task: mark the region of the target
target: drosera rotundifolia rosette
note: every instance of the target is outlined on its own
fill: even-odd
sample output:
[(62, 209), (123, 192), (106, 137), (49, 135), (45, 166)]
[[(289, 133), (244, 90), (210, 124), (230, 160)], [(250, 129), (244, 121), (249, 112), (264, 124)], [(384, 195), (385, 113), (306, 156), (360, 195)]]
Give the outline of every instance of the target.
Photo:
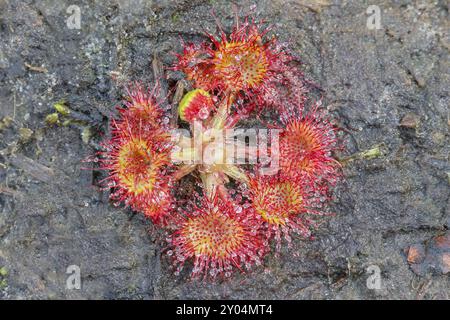
[[(117, 204), (122, 203), (143, 214), (164, 231), (167, 244), (165, 252), (173, 262), (176, 275), (186, 266), (190, 266), (192, 278), (205, 278), (230, 277), (234, 271), (245, 271), (264, 263), (264, 258), (271, 250), (271, 243), (275, 243), (275, 253), (279, 254), (282, 244), (291, 247), (292, 236), (310, 238), (318, 216), (322, 215), (323, 205), (331, 196), (333, 187), (340, 179), (340, 167), (332, 153), (339, 148), (335, 128), (325, 114), (321, 103), (314, 103), (312, 107), (306, 108), (307, 85), (294, 57), (265, 27), (247, 18), (241, 21), (236, 18), (230, 34), (226, 34), (223, 27), (218, 25), (218, 35), (206, 34), (205, 41), (198, 43), (183, 43), (183, 48), (171, 69), (175, 72), (182, 73), (192, 88), (184, 94), (178, 103), (176, 111), (161, 107), (157, 85), (148, 90), (139, 84), (131, 85), (117, 118), (111, 121), (111, 138), (104, 140), (98, 166), (109, 174), (102, 184), (111, 191), (111, 199)], [(242, 132), (241, 124), (252, 117), (266, 126), (265, 136), (257, 134), (253, 142), (238, 139), (237, 131)], [(182, 180), (196, 182), (188, 199), (180, 199), (175, 193)], [(260, 115), (271, 112), (271, 123), (265, 122)], [(178, 127), (189, 128), (188, 134), (182, 134)], [(246, 161), (236, 161), (236, 154), (242, 155)], [(177, 120), (167, 122), (168, 116)]]

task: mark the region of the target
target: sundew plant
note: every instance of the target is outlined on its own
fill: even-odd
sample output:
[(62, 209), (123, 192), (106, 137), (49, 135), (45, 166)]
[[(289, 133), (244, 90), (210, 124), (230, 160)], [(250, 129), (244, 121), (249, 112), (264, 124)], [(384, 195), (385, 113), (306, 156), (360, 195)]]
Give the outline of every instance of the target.
[[(332, 155), (338, 148), (336, 129), (329, 120), (320, 102), (307, 102), (308, 86), (304, 76), (298, 68), (297, 58), (259, 23), (247, 18), (242, 21), (236, 19), (229, 33), (219, 26), (217, 35), (207, 33), (204, 41), (196, 43), (184, 43), (171, 70), (183, 74), (190, 88), (176, 104), (176, 113), (161, 107), (157, 83), (148, 89), (139, 83), (129, 86), (125, 100), (119, 108), (119, 116), (111, 122), (111, 138), (103, 142), (103, 149), (99, 156), (100, 169), (106, 170), (108, 175), (104, 182), (106, 188), (111, 189), (110, 198), (117, 204), (123, 203), (151, 220), (155, 226), (164, 230), (167, 254), (173, 262), (176, 275), (187, 265), (193, 278), (205, 278), (230, 277), (234, 271), (245, 271), (264, 263), (264, 257), (273, 249), (277, 255), (283, 245), (290, 247), (294, 236), (310, 238), (320, 215), (325, 214), (324, 203), (331, 198), (333, 187), (340, 178), (340, 167)], [(176, 192), (182, 180), (189, 176), (195, 185), (187, 199), (180, 199)], [(245, 128), (246, 123), (259, 123), (257, 128)]]

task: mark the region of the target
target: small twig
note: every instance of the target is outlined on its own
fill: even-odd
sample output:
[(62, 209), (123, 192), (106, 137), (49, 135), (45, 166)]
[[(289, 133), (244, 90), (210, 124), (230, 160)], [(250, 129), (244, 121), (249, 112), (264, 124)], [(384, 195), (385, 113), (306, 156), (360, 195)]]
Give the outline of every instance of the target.
[(12, 189), (5, 186), (0, 186), (0, 194), (3, 194), (15, 197), (19, 195), (19, 191), (18, 193), (17, 191)]
[(15, 120), (16, 112), (16, 92), (14, 89), (13, 98), (13, 120)]
[(159, 59), (155, 53), (154, 56), (152, 63), (152, 66), (154, 77), (157, 82), (159, 85), (158, 99), (160, 104), (164, 107), (167, 107), (168, 103), (167, 97), (168, 95), (168, 85), (167, 80), (165, 76), (164, 67), (162, 63)]
[(424, 296), (427, 292), (432, 282), (432, 279), (429, 279), (423, 283), (420, 287), (417, 293), (416, 299), (418, 300), (422, 300)]
[(177, 84), (174, 96), (172, 102), (172, 106), (171, 110), (172, 116), (171, 121), (171, 125), (175, 127), (177, 123), (178, 117), (178, 104), (181, 100), (183, 97), (185, 88), (185, 84), (184, 81), (179, 81)]
[(23, 64), (29, 69), (36, 72), (47, 73), (48, 71), (47, 69), (43, 67), (33, 66), (26, 62)]
[(40, 181), (45, 182), (50, 182), (54, 179), (55, 175), (54, 170), (39, 163), (34, 160), (27, 157), (20, 155), (16, 155), (18, 156), (13, 156), (9, 158), (9, 162), (14, 166), (23, 170), (28, 174)]

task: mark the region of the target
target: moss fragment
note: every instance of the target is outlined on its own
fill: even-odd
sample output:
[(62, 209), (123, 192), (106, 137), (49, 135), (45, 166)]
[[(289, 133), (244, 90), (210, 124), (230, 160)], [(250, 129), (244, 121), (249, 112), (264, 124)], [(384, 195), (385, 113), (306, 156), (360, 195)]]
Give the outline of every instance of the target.
[(0, 122), (0, 131), (1, 131), (8, 128), (9, 127), (10, 127), (13, 121), (13, 118), (12, 118), (8, 116), (4, 117)]
[(382, 156), (381, 150), (380, 150), (379, 146), (376, 146), (376, 147), (363, 151), (359, 153), (359, 158), (362, 159), (371, 159), (376, 158)]
[(63, 103), (65, 102), (57, 102), (59, 103), (55, 103), (54, 106), (55, 110), (60, 113), (60, 114), (64, 116), (68, 116), (70, 113), (70, 109)]
[(0, 270), (0, 276), (2, 277), (6, 277), (8, 275), (8, 271), (5, 267), (1, 267)]
[(59, 123), (59, 116), (57, 112), (50, 114), (46, 116), (45, 121), (47, 124), (52, 125)]
[(29, 141), (33, 135), (34, 131), (30, 129), (24, 127), (19, 129), (19, 133), (20, 141), (25, 143)]
[(171, 19), (173, 23), (175, 23), (179, 21), (180, 19), (180, 14), (178, 12), (174, 12), (176, 13), (172, 14)]
[(383, 145), (377, 145), (371, 148), (354, 154), (350, 156), (339, 159), (340, 164), (345, 164), (352, 161), (357, 160), (370, 160), (376, 158), (382, 157), (386, 153), (381, 149), (383, 149)]
[(92, 132), (90, 127), (86, 127), (82, 130), (81, 135), (82, 141), (86, 144), (88, 144), (92, 135)]

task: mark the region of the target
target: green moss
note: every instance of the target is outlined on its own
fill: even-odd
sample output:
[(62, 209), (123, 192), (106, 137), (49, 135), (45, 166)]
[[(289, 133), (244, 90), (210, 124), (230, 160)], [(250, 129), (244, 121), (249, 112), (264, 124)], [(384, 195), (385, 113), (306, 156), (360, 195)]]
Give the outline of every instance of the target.
[(88, 144), (92, 136), (92, 132), (90, 127), (86, 127), (82, 130), (81, 135), (82, 141), (86, 144)]
[(58, 113), (54, 113), (47, 115), (45, 119), (45, 121), (46, 123), (51, 125), (56, 124), (59, 122), (59, 117)]
[(0, 270), (0, 276), (5, 277), (8, 275), (8, 271), (5, 267), (1, 267)]
[(31, 129), (23, 127), (24, 128), (20, 128), (19, 131), (20, 140), (23, 142), (28, 142), (31, 138), (34, 132)]
[(172, 14), (171, 19), (173, 23), (175, 23), (179, 21), (180, 19), (180, 14), (178, 12), (174, 12), (176, 13)]
[(57, 102), (59, 103), (55, 103), (54, 106), (55, 110), (60, 113), (60, 114), (64, 116), (68, 116), (70, 113), (70, 109), (63, 103), (65, 102)]
[(376, 147), (370, 149), (362, 152), (359, 155), (360, 158), (365, 159), (371, 159), (379, 157), (382, 155), (381, 151), (379, 147), (380, 146), (376, 146)]
[(13, 121), (13, 119), (11, 117), (7, 116), (3, 118), (0, 122), (0, 131), (1, 131), (8, 128), (9, 127), (10, 127)]

